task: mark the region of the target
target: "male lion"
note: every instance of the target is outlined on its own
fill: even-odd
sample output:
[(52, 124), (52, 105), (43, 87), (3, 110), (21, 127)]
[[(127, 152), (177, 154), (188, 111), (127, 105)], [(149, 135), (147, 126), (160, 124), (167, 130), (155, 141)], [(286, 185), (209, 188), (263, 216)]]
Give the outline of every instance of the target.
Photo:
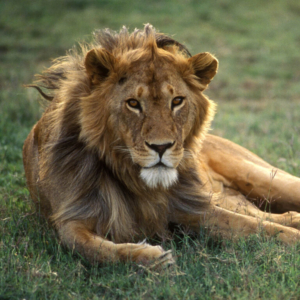
[[(118, 33), (107, 30), (96, 32), (94, 42), (70, 53), (65, 57), (55, 60), (53, 65), (40, 76), (38, 82), (34, 86), (50, 103), (40, 120), (33, 128), (24, 144), (23, 155), (27, 184), (32, 198), (42, 213), (55, 227), (64, 245), (79, 252), (92, 262), (117, 261), (131, 261), (148, 264), (152, 261), (160, 265), (167, 265), (173, 262), (172, 254), (158, 246), (135, 242), (154, 235), (162, 237), (168, 233), (168, 224), (179, 224), (197, 232), (200, 226), (205, 226), (227, 238), (257, 233), (262, 229), (269, 235), (274, 235), (283, 242), (290, 244), (300, 240), (299, 232), (296, 228), (300, 219), (300, 214), (291, 211), (300, 211), (300, 179), (274, 168), (247, 150), (227, 140), (206, 134), (215, 111), (215, 104), (202, 94), (217, 72), (218, 60), (209, 53), (200, 53), (192, 56), (185, 47), (171, 38), (159, 33), (149, 24), (143, 30), (136, 30), (130, 35), (125, 27)], [(277, 214), (263, 212), (254, 205), (267, 198), (272, 200), (271, 210)], [(52, 90), (52, 95), (45, 94), (40, 87)]]

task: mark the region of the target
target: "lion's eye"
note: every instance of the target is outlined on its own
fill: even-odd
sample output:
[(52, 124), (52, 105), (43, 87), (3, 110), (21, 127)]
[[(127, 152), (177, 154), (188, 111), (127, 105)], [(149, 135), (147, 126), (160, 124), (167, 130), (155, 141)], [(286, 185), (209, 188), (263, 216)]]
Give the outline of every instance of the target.
[(127, 102), (128, 106), (132, 108), (141, 110), (141, 106), (139, 102), (140, 101), (138, 101), (134, 99), (131, 99), (127, 100)]
[(177, 106), (178, 106), (183, 103), (184, 97), (175, 97), (172, 101), (172, 109)]

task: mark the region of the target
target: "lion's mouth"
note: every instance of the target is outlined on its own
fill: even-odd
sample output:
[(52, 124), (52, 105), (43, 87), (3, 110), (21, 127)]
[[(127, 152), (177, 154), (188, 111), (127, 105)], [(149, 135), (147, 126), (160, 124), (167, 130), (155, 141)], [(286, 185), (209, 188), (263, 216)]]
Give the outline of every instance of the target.
[(152, 168), (150, 169), (155, 168), (162, 167), (167, 168), (171, 168), (165, 165), (165, 164), (160, 161), (161, 162), (159, 162), (156, 164), (150, 167), (144, 167), (144, 168), (149, 169)]

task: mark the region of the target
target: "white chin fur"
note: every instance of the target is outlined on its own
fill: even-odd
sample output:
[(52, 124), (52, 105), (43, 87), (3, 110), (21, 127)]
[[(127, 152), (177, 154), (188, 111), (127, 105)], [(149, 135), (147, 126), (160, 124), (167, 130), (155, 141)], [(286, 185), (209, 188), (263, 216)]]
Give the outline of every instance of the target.
[(160, 166), (156, 167), (150, 168), (142, 168), (140, 175), (140, 176), (144, 181), (150, 188), (155, 188), (159, 186), (159, 185), (165, 188), (168, 188), (176, 182), (178, 178), (178, 173), (177, 169)]

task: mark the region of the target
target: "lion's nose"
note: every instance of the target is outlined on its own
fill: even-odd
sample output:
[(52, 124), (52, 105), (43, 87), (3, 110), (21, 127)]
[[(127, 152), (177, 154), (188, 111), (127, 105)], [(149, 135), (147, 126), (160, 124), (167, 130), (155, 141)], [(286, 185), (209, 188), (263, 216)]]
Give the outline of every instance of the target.
[(160, 158), (162, 157), (165, 151), (173, 146), (175, 142), (173, 142), (162, 144), (150, 144), (146, 142), (145, 142), (147, 146), (155, 151), (159, 154)]

